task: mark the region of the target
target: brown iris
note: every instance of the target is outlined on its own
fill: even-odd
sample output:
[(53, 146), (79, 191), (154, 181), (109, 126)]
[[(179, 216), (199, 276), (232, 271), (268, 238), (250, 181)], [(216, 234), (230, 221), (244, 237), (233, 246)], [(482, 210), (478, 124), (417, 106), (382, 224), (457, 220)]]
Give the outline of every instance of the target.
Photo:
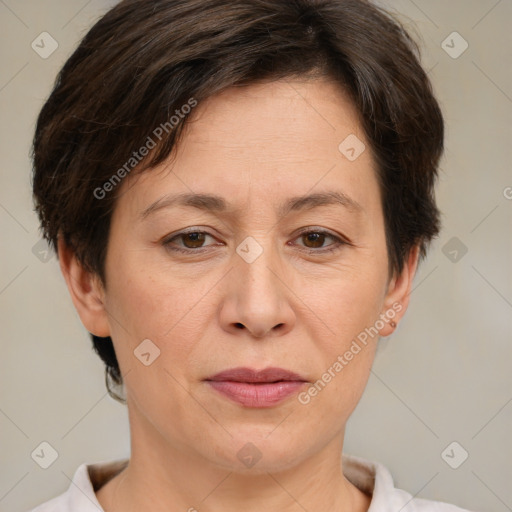
[[(181, 235), (184, 245), (188, 248), (200, 248), (204, 242), (206, 234), (207, 233), (195, 232), (190, 232), (192, 233), (188, 233)], [(191, 245), (187, 245), (186, 241), (190, 241)]]
[(308, 241), (313, 243), (315, 245), (311, 246), (305, 245), (308, 247), (313, 248), (317, 248), (322, 247), (323, 244), (325, 240), (326, 235), (322, 233), (311, 232), (302, 235), (303, 241), (308, 240)]

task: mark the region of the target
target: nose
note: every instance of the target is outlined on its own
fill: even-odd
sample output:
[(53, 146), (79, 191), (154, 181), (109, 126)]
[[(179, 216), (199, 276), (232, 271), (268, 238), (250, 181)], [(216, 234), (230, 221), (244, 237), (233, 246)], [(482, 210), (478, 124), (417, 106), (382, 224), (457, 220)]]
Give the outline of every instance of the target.
[(236, 254), (234, 258), (234, 267), (227, 276), (228, 284), (220, 312), (220, 321), (223, 328), (232, 334), (238, 334), (245, 329), (249, 333), (256, 338), (284, 335), (292, 329), (295, 321), (295, 314), (291, 304), (294, 296), (282, 265), (279, 264), (278, 257), (267, 247), (255, 260), (249, 263)]

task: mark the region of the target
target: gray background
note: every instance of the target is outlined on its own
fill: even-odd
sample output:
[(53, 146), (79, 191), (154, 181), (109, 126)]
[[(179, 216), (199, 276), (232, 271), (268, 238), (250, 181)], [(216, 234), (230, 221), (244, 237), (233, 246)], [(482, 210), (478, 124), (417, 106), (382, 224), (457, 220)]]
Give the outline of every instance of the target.
[[(409, 310), (393, 336), (381, 340), (369, 385), (347, 428), (344, 451), (384, 463), (392, 472), (397, 486), (421, 497), (451, 502), (470, 510), (503, 512), (512, 510), (512, 377), (510, 369), (512, 358), (512, 159), (511, 0), (389, 0), (381, 3), (396, 11), (422, 42), (424, 65), (429, 71), (447, 122), (446, 150), (438, 188), (438, 201), (443, 214), (443, 230), (417, 274)], [(45, 256), (31, 202), (29, 150), (36, 117), (60, 67), (93, 22), (114, 3), (98, 0), (0, 0), (0, 106), (2, 114), (0, 126), (0, 228), (2, 235), (0, 286), (1, 357), (0, 362), (0, 511), (22, 512), (66, 490), (78, 465), (129, 456), (129, 433), (126, 409), (105, 393), (103, 368), (72, 305), (55, 257)], [(45, 471), (30, 456), (43, 440), (51, 444), (60, 456)], [(58, 42), (57, 50), (44, 60), (30, 46), (44, 30)], [(463, 41), (451, 32), (457, 31), (469, 45), (462, 55)], [(456, 469), (448, 466), (460, 464), (466, 450), (470, 456)], [(454, 440), (458, 445), (444, 452)]]

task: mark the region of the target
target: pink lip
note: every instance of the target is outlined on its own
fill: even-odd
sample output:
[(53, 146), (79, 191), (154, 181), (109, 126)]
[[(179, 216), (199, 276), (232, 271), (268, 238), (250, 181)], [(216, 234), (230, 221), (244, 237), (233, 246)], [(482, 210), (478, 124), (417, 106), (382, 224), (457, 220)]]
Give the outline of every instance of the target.
[(279, 368), (270, 368), (259, 371), (248, 368), (235, 368), (221, 372), (207, 379), (206, 382), (217, 391), (234, 401), (248, 407), (270, 407), (296, 393), (304, 384), (307, 380), (295, 373)]

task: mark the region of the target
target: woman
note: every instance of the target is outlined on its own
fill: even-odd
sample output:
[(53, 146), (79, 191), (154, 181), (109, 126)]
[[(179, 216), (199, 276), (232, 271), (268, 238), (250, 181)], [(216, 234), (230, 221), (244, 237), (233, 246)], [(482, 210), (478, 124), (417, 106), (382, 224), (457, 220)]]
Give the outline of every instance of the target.
[(65, 65), (39, 117), (34, 140), (34, 198), (45, 236), (58, 252), (60, 265), (76, 309), (106, 367), (108, 391), (128, 405), (131, 439), (131, 459), (79, 466), (68, 492), (35, 509), (41, 511), (307, 510), (311, 511), (462, 511), (453, 505), (415, 498), (395, 487), (385, 466), (342, 453), (345, 425), (365, 389), (379, 337), (391, 334), (405, 313), (417, 265), (441, 227), (433, 189), (443, 145), (443, 118), (411, 41), (400, 25), (380, 9), (365, 0), (123, 0), (94, 25)]

